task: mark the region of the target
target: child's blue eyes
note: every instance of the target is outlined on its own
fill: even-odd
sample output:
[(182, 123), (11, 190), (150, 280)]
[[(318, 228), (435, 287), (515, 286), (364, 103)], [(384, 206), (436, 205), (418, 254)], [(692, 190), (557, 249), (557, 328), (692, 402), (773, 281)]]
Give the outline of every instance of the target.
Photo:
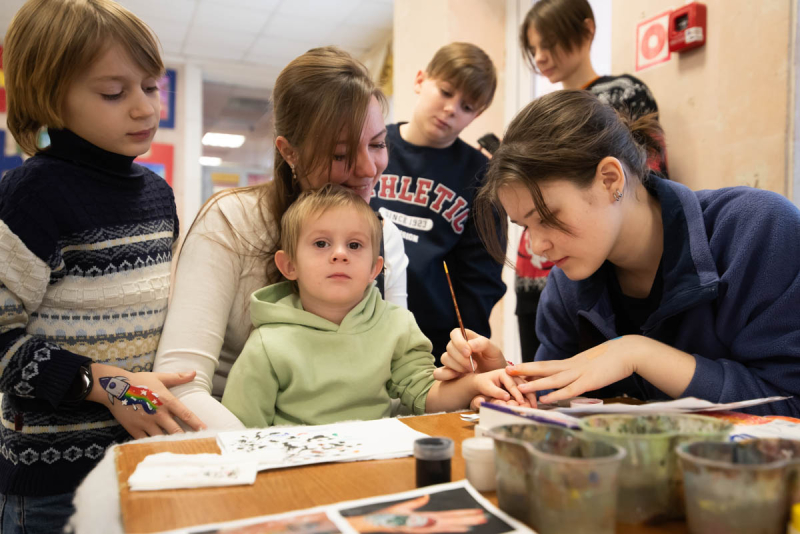
[[(313, 243), (313, 246), (316, 248), (322, 249), (326, 248), (330, 246), (327, 242), (322, 240), (318, 240)], [(350, 250), (358, 250), (364, 246), (360, 243), (356, 242), (352, 242), (347, 245)]]

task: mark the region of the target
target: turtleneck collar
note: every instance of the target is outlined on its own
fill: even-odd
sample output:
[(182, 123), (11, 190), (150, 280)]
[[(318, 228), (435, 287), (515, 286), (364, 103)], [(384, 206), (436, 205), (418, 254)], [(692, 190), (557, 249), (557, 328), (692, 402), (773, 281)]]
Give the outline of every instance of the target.
[(42, 152), (45, 154), (106, 173), (125, 178), (142, 178), (144, 174), (144, 168), (133, 164), (134, 157), (127, 156), (107, 151), (89, 142), (67, 129), (57, 130), (52, 128), (48, 132), (51, 143), (50, 147)]

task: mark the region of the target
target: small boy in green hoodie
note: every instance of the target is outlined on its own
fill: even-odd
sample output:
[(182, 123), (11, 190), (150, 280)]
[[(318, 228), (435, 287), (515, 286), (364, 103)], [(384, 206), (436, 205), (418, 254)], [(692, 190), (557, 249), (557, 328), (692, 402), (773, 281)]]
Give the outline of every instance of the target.
[(369, 205), (347, 188), (330, 184), (321, 189), (303, 193), (284, 215), (281, 224), (281, 250), (275, 254), (276, 265), (287, 280), (256, 291), (251, 298), (251, 317), (255, 328), (230, 372), (222, 403), (248, 427), (293, 424), (324, 424), (346, 420), (377, 419), (391, 415), (391, 399), (396, 398), (415, 414), (466, 408), (477, 394), (507, 400), (527, 403), (506, 370), (466, 375), (456, 381), (438, 382), (433, 378), (434, 364), (430, 341), (421, 333), (410, 311), (383, 301), (373, 281), (384, 265), (379, 253), (382, 226)]

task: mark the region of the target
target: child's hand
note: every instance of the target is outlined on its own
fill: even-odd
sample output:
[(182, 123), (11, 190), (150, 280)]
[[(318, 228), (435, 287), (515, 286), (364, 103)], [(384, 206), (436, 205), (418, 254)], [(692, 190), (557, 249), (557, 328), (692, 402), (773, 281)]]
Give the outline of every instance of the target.
[(460, 329), (455, 329), (450, 333), (451, 340), (447, 346), (447, 352), (443, 354), (441, 360), (444, 367), (436, 369), (433, 376), (438, 380), (448, 380), (459, 377), (464, 373), (472, 372), (469, 355), (471, 350), (477, 373), (481, 373), (505, 368), (507, 364), (501, 350), (488, 339), (470, 330), (466, 330), (469, 341), (465, 340), (462, 335)]
[[(474, 411), (478, 412), (481, 404), (485, 402), (503, 405), (518, 406), (537, 408), (537, 399), (535, 393), (523, 393), (524, 397), (525, 397), (524, 402), (519, 402), (514, 398), (509, 399), (507, 400), (484, 395), (478, 395), (474, 397), (470, 403), (470, 409)], [(526, 381), (520, 377), (512, 377), (516, 385), (518, 386), (525, 383)], [(518, 387), (518, 391), (522, 392)]]
[(525, 396), (518, 388), (517, 385), (522, 382), (517, 377), (512, 377), (505, 372), (505, 369), (500, 369), (474, 375), (474, 383), (479, 394), (488, 397), (506, 402), (512, 402), (517, 405), (529, 405), (530, 401)]
[(151, 436), (184, 432), (173, 418), (178, 418), (194, 430), (206, 429), (206, 425), (194, 414), (169, 392), (169, 388), (192, 381), (196, 373), (192, 371), (183, 373), (154, 373), (148, 372), (132, 373), (113, 366), (97, 364), (92, 364), (93, 388), (87, 399), (107, 406), (112, 414), (134, 439)]

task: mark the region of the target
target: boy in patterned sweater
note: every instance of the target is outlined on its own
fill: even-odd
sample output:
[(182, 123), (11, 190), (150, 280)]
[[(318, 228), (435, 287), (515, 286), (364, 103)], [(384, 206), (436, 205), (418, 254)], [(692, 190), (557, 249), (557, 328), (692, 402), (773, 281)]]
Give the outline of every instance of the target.
[[(164, 69), (154, 35), (139, 19), (110, 0), (29, 0), (15, 16), (5, 39), (5, 70), (8, 99), (8, 127), (23, 150), (34, 156), (0, 179), (0, 390), (3, 394), (0, 433), (0, 495), (3, 501), (1, 532), (57, 532), (71, 515), (72, 492), (112, 443), (140, 437), (180, 431), (175, 416), (197, 430), (204, 425), (169, 394), (167, 388), (192, 380), (194, 373), (150, 374), (167, 307), (172, 249), (179, 232), (173, 192), (162, 178), (132, 162), (149, 148), (159, 121), (160, 103), (157, 82)], [(45, 149), (37, 146), (38, 133), (47, 126), (52, 145)]]

